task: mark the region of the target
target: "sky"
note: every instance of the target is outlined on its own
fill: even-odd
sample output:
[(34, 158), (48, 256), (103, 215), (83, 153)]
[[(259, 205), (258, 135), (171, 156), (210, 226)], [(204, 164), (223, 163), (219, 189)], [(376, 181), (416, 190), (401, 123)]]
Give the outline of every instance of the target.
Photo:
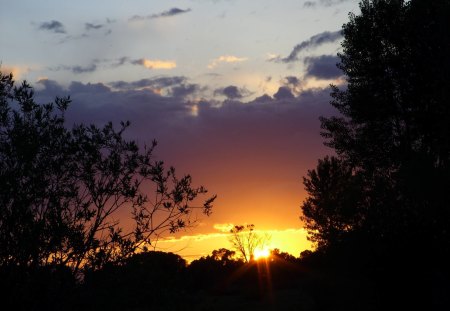
[(348, 20), (348, 12), (359, 13), (358, 0), (227, 0), (139, 1), (106, 0), (50, 1), (1, 0), (0, 23), (0, 62), (2, 72), (12, 72), (17, 81), (25, 79), (35, 88), (38, 102), (49, 102), (56, 96), (70, 95), (73, 101), (67, 115), (68, 122), (96, 123), (100, 125), (112, 120), (116, 125), (122, 120), (130, 120), (131, 126), (126, 133), (127, 138), (136, 139), (141, 145), (148, 144), (155, 138), (158, 142), (155, 157), (176, 168), (179, 174), (191, 174), (195, 185), (203, 185), (217, 197), (211, 217), (200, 216), (196, 227), (159, 242), (159, 249), (178, 253), (190, 259), (209, 254), (214, 248), (229, 247), (227, 232), (232, 224), (254, 224), (258, 231), (271, 235), (270, 245), (297, 256), (303, 250), (311, 247), (300, 219), (300, 206), (306, 195), (301, 178), (316, 165), (318, 159), (334, 152), (322, 144), (319, 116), (329, 116), (336, 113), (330, 105), (330, 83), (344, 87), (345, 79), (336, 67), (342, 38), (340, 29)]

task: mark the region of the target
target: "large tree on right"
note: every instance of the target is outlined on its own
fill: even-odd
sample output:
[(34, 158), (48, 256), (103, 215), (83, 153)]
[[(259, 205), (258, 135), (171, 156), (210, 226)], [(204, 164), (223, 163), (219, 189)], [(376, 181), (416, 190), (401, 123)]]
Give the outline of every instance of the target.
[[(346, 87), (333, 87), (331, 104), (340, 112), (338, 116), (322, 119), (323, 136), (327, 139), (326, 144), (334, 149), (342, 164), (351, 168), (352, 174), (358, 178), (358, 201), (347, 204), (358, 204), (357, 215), (346, 215), (350, 226), (343, 226), (346, 230), (364, 233), (366, 241), (390, 251), (397, 249), (414, 252), (424, 246), (438, 258), (445, 258), (450, 252), (450, 59), (450, 0), (365, 0), (360, 2), (361, 14), (350, 14), (349, 22), (343, 26), (344, 38), (338, 66), (347, 78)], [(314, 224), (315, 220), (307, 215), (326, 214), (329, 205), (317, 201), (315, 206), (302, 205), (309, 208), (305, 219)], [(321, 213), (311, 213), (311, 208), (318, 209)], [(310, 177), (305, 178), (306, 183), (314, 182)], [(336, 209), (328, 215), (335, 218)], [(322, 229), (316, 226), (316, 233)]]

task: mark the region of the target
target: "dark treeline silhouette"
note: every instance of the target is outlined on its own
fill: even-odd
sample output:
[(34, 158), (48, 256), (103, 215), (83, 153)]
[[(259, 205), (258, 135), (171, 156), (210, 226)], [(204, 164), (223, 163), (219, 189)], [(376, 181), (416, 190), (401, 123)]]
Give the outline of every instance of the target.
[[(449, 308), (450, 195), (450, 0), (427, 1), (423, 0), (365, 0), (360, 3), (361, 15), (350, 15), (350, 21), (342, 27), (344, 38), (338, 66), (346, 76), (348, 84), (342, 90), (334, 86), (331, 104), (340, 112), (339, 116), (322, 119), (323, 136), (327, 139), (326, 144), (334, 149), (337, 155), (319, 160), (318, 164), (303, 180), (309, 196), (302, 204), (303, 219), (317, 248), (315, 260), (330, 271), (330, 282), (335, 282), (334, 287), (343, 305), (334, 302), (334, 309), (352, 308), (351, 300), (357, 294), (351, 290), (359, 281), (370, 296), (366, 309), (383, 309), (394, 306), (401, 309), (416, 307), (428, 310)], [(352, 284), (347, 292), (341, 290), (344, 285)]]

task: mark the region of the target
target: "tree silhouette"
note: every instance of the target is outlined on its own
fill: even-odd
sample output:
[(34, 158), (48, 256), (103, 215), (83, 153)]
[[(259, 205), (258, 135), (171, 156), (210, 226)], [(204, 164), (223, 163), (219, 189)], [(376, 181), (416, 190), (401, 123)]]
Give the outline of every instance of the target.
[[(154, 246), (160, 235), (171, 233), (195, 225), (194, 213), (196, 209), (209, 216), (215, 196), (199, 203), (198, 197), (208, 191), (203, 187), (193, 187), (191, 176), (177, 177), (173, 168), (165, 169), (163, 162), (155, 160), (152, 155), (156, 142), (147, 147), (140, 148), (136, 142), (124, 140), (123, 134), (130, 122), (123, 122), (117, 131), (110, 122), (102, 127), (79, 124), (68, 130), (65, 123), (65, 113), (70, 103), (70, 98), (56, 98), (54, 102), (42, 105), (35, 103), (33, 89), (25, 82), (15, 88), (12, 75), (0, 74), (0, 267), (2, 271), (19, 267), (30, 269), (48, 265), (69, 267), (74, 275), (85, 269), (97, 269), (111, 262), (121, 262), (136, 252)], [(121, 227), (117, 214), (119, 210), (134, 220), (134, 227), (126, 230)]]
[(270, 238), (267, 234), (263, 235), (256, 233), (254, 224), (249, 224), (247, 225), (235, 225), (230, 231), (231, 235), (229, 240), (235, 250), (241, 255), (245, 262), (249, 262), (253, 260), (255, 249), (264, 247)]
[[(352, 203), (340, 195), (335, 204), (346, 204), (345, 210), (358, 206), (359, 221), (374, 242), (383, 244), (401, 240), (409, 245), (419, 240), (433, 244), (434, 249), (449, 253), (449, 194), (447, 190), (450, 182), (450, 109), (448, 104), (450, 81), (448, 77), (450, 66), (447, 55), (450, 51), (450, 41), (447, 31), (450, 27), (450, 2), (442, 0), (434, 1), (366, 0), (360, 3), (361, 15), (350, 14), (350, 20), (343, 28), (344, 39), (338, 67), (346, 74), (348, 84), (345, 89), (334, 88), (332, 105), (337, 108), (342, 116), (322, 118), (323, 135), (327, 140), (327, 145), (334, 148), (342, 164), (358, 175), (358, 183), (363, 199), (357, 198)], [(323, 206), (323, 213), (307, 216), (313, 223), (325, 214), (329, 207)], [(337, 211), (333, 221), (345, 216)], [(306, 186), (315, 184), (309, 175)], [(330, 191), (339, 193), (339, 188)], [(307, 200), (313, 200), (315, 194)], [(333, 209), (342, 209), (336, 205)], [(345, 176), (340, 184), (345, 183)]]
[[(342, 27), (344, 38), (338, 66), (345, 74), (348, 83), (342, 88), (333, 87), (331, 103), (341, 115), (321, 119), (326, 144), (335, 150), (338, 159), (328, 158), (320, 161), (316, 169), (309, 172), (304, 181), (309, 196), (303, 204), (304, 218), (312, 239), (330, 249), (338, 240), (341, 244), (341, 252), (334, 248), (333, 253), (338, 257), (347, 252), (346, 259), (333, 261), (341, 263), (371, 262), (371, 278), (385, 292), (379, 296), (400, 304), (410, 303), (411, 299), (399, 299), (396, 289), (401, 288), (423, 302), (432, 300), (432, 293), (448, 289), (448, 261), (450, 254), (450, 149), (450, 61), (448, 57), (450, 53), (450, 2), (446, 0), (427, 1), (423, 0), (364, 0), (360, 2), (361, 15), (350, 14), (350, 21)], [(417, 245), (427, 245), (427, 252), (417, 252)], [(424, 284), (431, 284), (438, 289), (425, 288)], [(363, 254), (360, 260), (349, 260)], [(435, 275), (444, 275), (441, 279)]]
[(363, 207), (363, 194), (361, 190), (361, 179), (346, 162), (334, 157), (326, 157), (319, 161), (316, 169), (308, 171), (307, 177), (303, 177), (303, 182), (308, 195), (301, 207), (303, 215), (301, 218), (305, 223), (305, 227), (310, 233), (308, 239), (316, 243), (317, 248), (323, 248), (339, 242), (345, 238), (346, 234), (359, 228), (365, 217)]

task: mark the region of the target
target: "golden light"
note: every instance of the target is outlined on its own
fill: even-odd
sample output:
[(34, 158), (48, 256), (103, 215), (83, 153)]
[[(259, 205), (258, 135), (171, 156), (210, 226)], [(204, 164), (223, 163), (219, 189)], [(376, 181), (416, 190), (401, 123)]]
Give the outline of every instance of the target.
[(270, 250), (267, 248), (263, 248), (265, 249), (256, 249), (254, 253), (254, 259), (256, 260), (268, 258), (270, 255)]

